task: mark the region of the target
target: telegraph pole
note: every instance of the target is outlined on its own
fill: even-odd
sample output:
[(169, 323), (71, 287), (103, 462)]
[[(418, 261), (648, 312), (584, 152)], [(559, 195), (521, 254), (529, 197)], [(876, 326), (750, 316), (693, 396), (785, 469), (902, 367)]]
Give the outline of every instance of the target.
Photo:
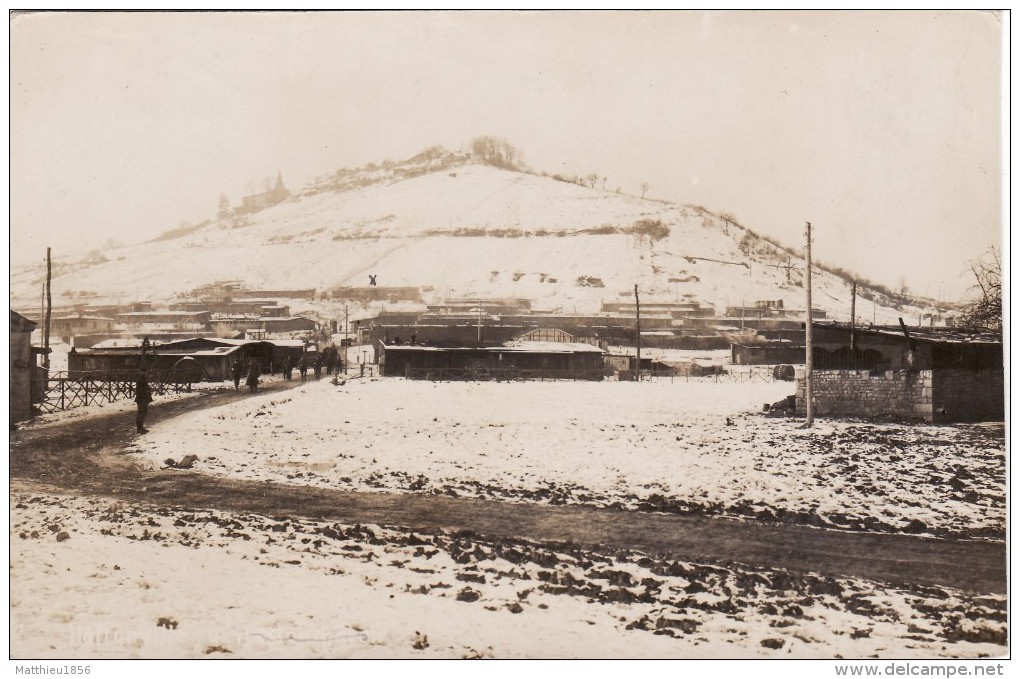
[(857, 283), (855, 279), (852, 284), (851, 310), (850, 333), (850, 341), (851, 363), (850, 367), (852, 370), (856, 370), (856, 348), (855, 335), (856, 317), (855, 313), (856, 303)]
[(811, 273), (812, 268), (811, 249), (811, 224), (807, 221), (805, 230), (806, 238), (806, 299), (807, 303), (805, 333), (805, 386), (806, 414), (805, 427), (813, 426), (813, 404), (812, 371), (813, 366), (812, 355), (813, 351), (812, 338), (812, 306)]
[(49, 348), (50, 344), (50, 328), (52, 309), (51, 278), (52, 269), (51, 264), (51, 248), (47, 247), (47, 264), (46, 287), (46, 307), (44, 321), (44, 330), (43, 337), (45, 350), (43, 360), (44, 367), (48, 370), (50, 366)]
[(641, 336), (640, 313), (640, 307), (638, 285), (635, 283), (634, 290), (636, 309), (636, 345), (637, 375), (638, 381), (640, 381), (641, 371)]
[(479, 347), (481, 344), (481, 321), (482, 311), (481, 300), (478, 300), (477, 313), (477, 340)]
[(344, 349), (343, 360), (343, 371), (345, 375), (347, 374), (348, 364), (348, 347), (351, 343), (349, 340), (349, 323), (348, 306), (346, 303), (344, 306), (345, 313), (344, 332), (344, 340), (342, 343)]

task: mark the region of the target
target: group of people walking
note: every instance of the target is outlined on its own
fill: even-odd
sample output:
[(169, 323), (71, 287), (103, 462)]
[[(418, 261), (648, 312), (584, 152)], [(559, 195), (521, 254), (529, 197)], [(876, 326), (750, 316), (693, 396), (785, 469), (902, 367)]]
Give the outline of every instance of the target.
[[(327, 376), (335, 374), (339, 375), (344, 369), (344, 363), (337, 348), (331, 345), (320, 352), (312, 353), (306, 352), (293, 364), (290, 357), (285, 357), (281, 367), (282, 378), (291, 380), (295, 367), (298, 371), (302, 382), (306, 381), (310, 369), (316, 380), (320, 379), (324, 369)], [(230, 373), (235, 389), (239, 391), (242, 378), (251, 393), (257, 392), (262, 371), (260, 360), (256, 356), (245, 359), (239, 357), (234, 359), (230, 367)], [(135, 401), (137, 406), (136, 427), (140, 434), (148, 431), (144, 426), (144, 421), (147, 415), (149, 405), (152, 401), (152, 393), (149, 385), (147, 372), (143, 367), (138, 373), (135, 385)]]
[[(305, 352), (295, 363), (290, 356), (285, 357), (279, 371), (282, 378), (286, 380), (292, 380), (295, 368), (298, 372), (302, 382), (307, 381), (310, 370), (316, 380), (320, 379), (325, 371), (326, 376), (337, 374), (344, 370), (344, 363), (336, 347), (331, 346), (326, 348), (320, 353)], [(246, 362), (239, 358), (233, 362), (231, 369), (231, 375), (234, 381), (235, 389), (240, 389), (241, 378), (247, 376), (246, 383), (252, 393), (257, 391), (261, 370), (258, 358), (250, 358)]]
[(256, 392), (261, 374), (261, 367), (257, 358), (251, 358), (245, 363), (238, 357), (231, 366), (231, 376), (234, 382), (235, 390), (239, 390), (241, 378), (246, 376), (246, 385), (252, 393)]
[(323, 352), (314, 354), (306, 353), (297, 361), (296, 366), (292, 365), (290, 357), (285, 358), (281, 370), (281, 376), (286, 380), (292, 379), (295, 366), (298, 371), (302, 382), (307, 381), (309, 369), (311, 370), (316, 380), (321, 379), (324, 370), (327, 376), (340, 373), (345, 367), (337, 349), (331, 346), (326, 348)]

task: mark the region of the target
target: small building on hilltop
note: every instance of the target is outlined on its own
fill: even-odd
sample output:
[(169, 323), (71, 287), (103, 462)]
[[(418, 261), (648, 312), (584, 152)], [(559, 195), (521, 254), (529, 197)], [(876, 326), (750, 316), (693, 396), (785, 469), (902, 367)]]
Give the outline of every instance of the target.
[(253, 213), (280, 203), (286, 200), (291, 196), (290, 192), (284, 185), (281, 172), (278, 175), (275, 185), (266, 188), (263, 192), (250, 194), (242, 197), (241, 201), (241, 205), (234, 210), (234, 214), (240, 215)]
[[(1005, 411), (1005, 392), (1002, 339), (995, 335), (968, 333), (946, 328), (873, 327), (851, 329), (848, 325), (814, 323), (813, 328), (813, 390), (814, 412), (821, 415), (905, 418), (936, 422), (1003, 420)], [(796, 405), (798, 413), (806, 412), (804, 370), (798, 370)]]

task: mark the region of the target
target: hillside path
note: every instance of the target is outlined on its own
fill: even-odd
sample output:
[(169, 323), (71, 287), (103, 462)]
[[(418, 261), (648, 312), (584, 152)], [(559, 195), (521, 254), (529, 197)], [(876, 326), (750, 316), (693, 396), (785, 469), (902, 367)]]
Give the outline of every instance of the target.
[[(472, 531), (484, 536), (526, 539), (541, 542), (571, 542), (584, 547), (638, 550), (686, 560), (729, 561), (826, 575), (859, 577), (899, 585), (936, 585), (983, 593), (1006, 593), (1006, 543), (933, 539), (904, 535), (856, 533), (760, 522), (570, 506), (555, 506), (417, 494), (366, 493), (285, 484), (224, 479), (181, 470), (142, 471), (126, 453), (135, 437), (132, 411), (90, 416), (9, 433), (11, 490), (52, 487), (55, 492), (68, 492), (189, 509), (206, 509), (402, 527), (418, 531)], [(149, 422), (172, 418), (190, 411), (248, 397), (244, 391), (203, 392), (180, 400), (152, 404)], [(267, 382), (264, 391), (287, 389), (301, 382)]]

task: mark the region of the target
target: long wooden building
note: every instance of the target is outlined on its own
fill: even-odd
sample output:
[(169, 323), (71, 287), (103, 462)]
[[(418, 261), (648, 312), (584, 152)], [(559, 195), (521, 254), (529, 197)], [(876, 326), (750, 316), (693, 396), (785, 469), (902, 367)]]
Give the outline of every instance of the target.
[(90, 349), (73, 349), (68, 354), (68, 371), (70, 377), (137, 370), (142, 366), (163, 372), (187, 371), (194, 381), (223, 381), (229, 379), (231, 366), (236, 359), (246, 364), (251, 360), (258, 360), (262, 373), (274, 373), (279, 371), (285, 360), (289, 358), (292, 366), (304, 355), (317, 353), (316, 345), (296, 340), (234, 340), (215, 338), (191, 338), (167, 342), (155, 341), (143, 346), (143, 340), (115, 340), (102, 343)]
[(388, 345), (380, 342), (380, 370), (382, 375), (431, 380), (500, 380), (557, 379), (601, 380), (605, 374), (604, 351), (598, 347), (582, 342), (522, 342), (511, 346), (489, 347), (446, 347), (411, 345)]

